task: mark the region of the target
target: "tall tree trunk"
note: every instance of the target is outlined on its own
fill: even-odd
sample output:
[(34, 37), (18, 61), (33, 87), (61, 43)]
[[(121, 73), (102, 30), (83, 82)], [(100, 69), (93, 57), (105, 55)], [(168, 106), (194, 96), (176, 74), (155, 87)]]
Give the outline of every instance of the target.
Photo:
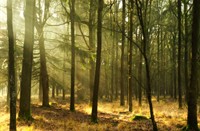
[(66, 95), (65, 89), (66, 91), (65, 84), (66, 86), (65, 77), (65, 71), (66, 65), (65, 67), (66, 55), (66, 47), (64, 47), (63, 60), (63, 76), (62, 80), (63, 78), (62, 83), (63, 83), (62, 96), (63, 100), (65, 100), (65, 93)]
[[(119, 60), (119, 51), (118, 47), (119, 49), (118, 44), (116, 41), (116, 45), (115, 49), (116, 53), (115, 51), (116, 57), (115, 65), (116, 63), (115, 68), (115, 73), (116, 71), (115, 76), (115, 83), (116, 81), (115, 86), (116, 84), (115, 89), (115, 99), (117, 100), (119, 96), (119, 70), (118, 72), (119, 68), (119, 64), (118, 66)], [(116, 40), (117, 42), (117, 37), (118, 35), (117, 32), (115, 38)]]
[(133, 80), (132, 75), (132, 60), (133, 52), (132, 54), (133, 48), (133, 5), (134, 5), (132, 0), (129, 2), (131, 6), (130, 7), (130, 18), (129, 18), (130, 20), (129, 25), (130, 23), (129, 27), (130, 25), (129, 29), (130, 27), (130, 34), (129, 32), (130, 37), (129, 35), (130, 40), (129, 43), (130, 41), (129, 50), (129, 59), (128, 63), (129, 67), (128, 72), (128, 79), (129, 83), (128, 90), (128, 95), (129, 107), (129, 111), (132, 112), (132, 87), (133, 89), (132, 85), (133, 86), (132, 82), (133, 82), (132, 78)]
[(35, 0), (26, 0), (25, 15), (25, 33), (24, 46), (23, 57), (22, 72), (21, 83), (20, 98), (19, 117), (23, 119), (31, 119), (30, 105), (31, 101), (31, 83), (32, 69), (33, 53), (34, 35), (34, 18)]
[[(110, 33), (111, 33), (112, 48), (111, 55), (111, 102), (113, 101), (114, 91), (114, 85), (115, 87), (114, 83), (115, 85), (114, 79), (115, 81), (114, 76), (115, 78), (115, 71), (114, 73), (115, 64), (114, 66), (115, 60), (114, 62), (115, 58), (115, 49), (114, 51), (115, 47), (115, 43), (116, 45), (115, 38), (115, 32), (111, 31)], [(115, 22), (114, 18), (115, 16), (113, 14), (113, 8), (111, 8), (110, 11), (110, 26), (111, 30), (115, 30), (115, 29), (114, 20)], [(112, 3), (112, 1), (110, 0), (110, 6)]]
[(49, 88), (48, 76), (47, 71), (46, 60), (45, 51), (44, 40), (44, 36), (43, 27), (39, 28), (40, 31), (38, 31), (39, 37), (39, 41), (40, 57), (40, 81), (41, 83), (43, 96), (42, 101), (42, 106), (48, 107), (49, 105), (49, 94), (48, 96)]
[(120, 100), (120, 105), (123, 106), (125, 105), (124, 94), (124, 89), (125, 91), (124, 86), (125, 88), (124, 84), (125, 78), (124, 80), (125, 74), (124, 76), (125, 72), (124, 67), (125, 55), (124, 51), (125, 45), (125, 16), (126, 18), (125, 14), (126, 16), (125, 12), (126, 14), (125, 10), (126, 8), (125, 4), (126, 6), (125, 0), (122, 0), (122, 6), (123, 4), (122, 11), (122, 39), (121, 54), (121, 78), (120, 82), (121, 80), (121, 86), (120, 84), (121, 89)]
[(182, 82), (181, 79), (181, 0), (178, 0), (178, 90), (179, 98), (178, 100), (179, 104), (179, 108), (182, 108), (182, 89), (181, 85), (182, 87), (181, 82)]
[(52, 88), (52, 97), (54, 100), (55, 96), (55, 85), (53, 83)]
[(158, 72), (157, 83), (157, 102), (161, 101), (160, 100), (160, 75), (161, 77), (160, 72), (160, 29), (158, 29), (157, 42), (158, 46), (157, 44), (157, 61), (158, 59), (157, 68)]
[(14, 48), (15, 42), (13, 30), (13, 21), (12, 4), (12, 0), (7, 0), (7, 24), (8, 34), (9, 50), (9, 54), (8, 71), (8, 86), (10, 90), (10, 122), (10, 131), (16, 131), (16, 100), (17, 92), (16, 94), (15, 72), (15, 65)]
[(138, 86), (138, 94), (139, 92), (138, 97), (138, 103), (141, 108), (142, 104), (142, 53), (140, 53), (139, 56), (139, 61), (138, 65), (139, 63), (138, 76), (138, 83), (139, 81)]
[(75, 35), (74, 31), (75, 33), (74, 29), (75, 31), (74, 27), (75, 19), (74, 21), (75, 11), (75, 0), (71, 0), (71, 11), (70, 15), (71, 23), (71, 45), (72, 43), (71, 48), (71, 88), (70, 103), (70, 111), (74, 111), (75, 109), (75, 105), (74, 107), (75, 101), (75, 88), (74, 90), (75, 86)]
[(184, 61), (185, 59), (184, 63), (185, 67), (185, 92), (186, 90), (185, 97), (186, 102), (187, 100), (187, 93), (189, 84), (188, 81), (188, 34), (189, 36), (188, 29), (188, 17), (187, 8), (188, 8), (187, 4), (187, 0), (184, 0), (184, 10), (185, 20), (184, 18), (185, 22), (185, 40), (184, 38), (185, 42), (185, 48), (184, 46), (185, 50), (185, 54), (184, 59), (185, 57)]
[(90, 82), (90, 104), (92, 104), (93, 88), (94, 77), (94, 73), (95, 63), (93, 58), (95, 51), (95, 41), (94, 43), (95, 37), (95, 28), (93, 27), (95, 27), (94, 23), (95, 25), (96, 9), (96, 0), (90, 0), (90, 5), (89, 20), (89, 42), (91, 54), (90, 61), (90, 71), (89, 69), (90, 74), (89, 78)]
[(173, 81), (174, 85), (174, 87), (173, 85), (174, 89), (174, 98), (176, 101), (177, 97), (177, 72), (176, 63), (177, 65), (176, 60), (176, 34), (174, 34), (173, 37), (173, 43), (172, 48), (173, 52), (172, 50), (172, 55), (173, 59), (172, 57), (173, 65), (173, 76), (174, 80), (173, 78), (174, 82)]
[[(139, 50), (139, 55), (138, 68), (138, 104), (141, 108), (142, 104), (142, 79), (143, 76), (142, 73), (143, 75), (142, 71), (143, 73), (142, 68), (143, 70), (142, 66), (143, 56), (141, 51), (140, 50), (141, 49), (137, 49)], [(138, 38), (142, 41), (142, 34), (140, 32), (141, 31), (138, 27), (139, 32), (137, 36), (136, 39), (137, 42)], [(142, 48), (142, 44), (141, 42), (141, 46)]]
[[(42, 106), (44, 106), (48, 107), (49, 105), (49, 81), (47, 69), (46, 62), (46, 56), (44, 40), (44, 25), (45, 25), (48, 18), (49, 8), (49, 0), (45, 0), (44, 2), (44, 6), (45, 8), (44, 13), (40, 12), (39, 11), (37, 15), (34, 16), (38, 16), (38, 17), (35, 23), (35, 26), (37, 30), (39, 38), (39, 42), (40, 60), (40, 76), (39, 83), (40, 81), (39, 88), (39, 97), (41, 101), (42, 99)], [(38, 8), (41, 9), (42, 9), (41, 2), (41, 0), (39, 0), (38, 3)]]
[[(117, 93), (119, 93), (118, 89), (119, 91), (119, 70), (118, 72), (119, 68), (119, 63), (118, 65), (119, 59), (119, 50), (118, 39), (118, 35), (120, 35), (116, 32), (115, 32), (114, 36), (115, 38), (115, 43), (116, 41), (115, 45), (116, 43), (115, 50), (116, 57), (115, 61), (116, 59), (115, 64), (115, 99), (118, 99), (119, 94)], [(115, 15), (114, 17), (116, 24), (118, 21), (118, 10), (119, 2), (117, 2), (117, 0), (114, 1), (116, 2), (115, 9), (116, 13), (113, 15)], [(116, 25), (114, 29), (117, 30), (116, 27)]]
[(100, 74), (101, 60), (101, 56), (102, 40), (102, 16), (103, 4), (103, 0), (98, 0), (98, 20), (97, 24), (98, 22), (97, 29), (97, 49), (96, 66), (95, 74), (94, 85), (93, 97), (92, 108), (92, 114), (91, 118), (92, 122), (97, 122), (97, 115), (98, 99), (99, 84), (100, 78)]
[(194, 0), (193, 3), (193, 16), (192, 33), (192, 55), (191, 72), (190, 85), (188, 91), (188, 110), (187, 123), (190, 130), (198, 131), (197, 111), (197, 98), (198, 92), (197, 94), (198, 76), (198, 56), (199, 56), (198, 54), (200, 39), (200, 4), (199, 0)]
[[(147, 19), (147, 8), (149, 4), (148, 2), (150, 1), (146, 1), (146, 5), (144, 9), (144, 13), (142, 10), (143, 8), (141, 4), (143, 4), (138, 0), (136, 0), (137, 13), (137, 17), (138, 16), (141, 28), (143, 37), (143, 49), (142, 51), (145, 63), (146, 77), (146, 86), (147, 86), (146, 88), (147, 98), (149, 106), (151, 119), (152, 120), (153, 130), (155, 131), (159, 130), (157, 128), (157, 126), (154, 116), (152, 100), (151, 89), (151, 85), (150, 68), (150, 63), (149, 58), (150, 54), (150, 50), (149, 48), (150, 48), (149, 44), (150, 44), (149, 40), (149, 36), (147, 22), (148, 24)], [(149, 8), (151, 8), (150, 6)]]

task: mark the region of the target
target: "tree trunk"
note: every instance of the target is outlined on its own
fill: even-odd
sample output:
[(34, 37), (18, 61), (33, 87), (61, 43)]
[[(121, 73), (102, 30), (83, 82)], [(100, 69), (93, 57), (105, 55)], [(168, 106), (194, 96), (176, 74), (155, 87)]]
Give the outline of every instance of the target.
[[(114, 35), (116, 44), (115, 49), (116, 58), (115, 65), (115, 86), (116, 84), (115, 89), (115, 98), (117, 101), (119, 94), (119, 63), (118, 65), (119, 59), (119, 51), (118, 38), (118, 34), (119, 33), (115, 32), (115, 35)], [(117, 2), (115, 8), (116, 12), (114, 18), (115, 16), (115, 21), (117, 24), (118, 20), (118, 8), (119, 2), (118, 4), (117, 0), (114, 0)], [(116, 31), (116, 27), (115, 25), (115, 29)]]
[(57, 85), (56, 87), (56, 95), (58, 98), (59, 94), (59, 90)]
[(185, 22), (185, 40), (184, 38), (185, 42), (185, 48), (184, 46), (185, 50), (185, 54), (184, 59), (185, 57), (184, 61), (185, 59), (184, 63), (185, 67), (185, 89), (186, 93), (185, 94), (185, 99), (187, 103), (187, 93), (189, 84), (188, 79), (188, 37), (189, 39), (188, 34), (189, 36), (188, 29), (188, 19), (187, 8), (188, 8), (187, 4), (187, 0), (184, 0), (184, 8)]
[(39, 32), (38, 30), (39, 37), (39, 41), (40, 57), (40, 78), (42, 89), (43, 98), (42, 99), (42, 106), (48, 107), (49, 105), (49, 94), (48, 96), (49, 88), (49, 83), (47, 71), (46, 60), (45, 52), (44, 39), (44, 35), (43, 35), (44, 33), (42, 29), (44, 28), (42, 27), (41, 27)]
[(65, 89), (62, 89), (62, 99), (65, 100)]
[(21, 83), (20, 98), (19, 117), (23, 119), (31, 119), (30, 105), (31, 99), (31, 83), (32, 69), (33, 53), (34, 35), (34, 17), (32, 16), (36, 16), (34, 14), (35, 4), (35, 0), (26, 0), (25, 15), (25, 31), (24, 48), (23, 57), (22, 72)]
[(52, 98), (55, 98), (55, 85), (52, 85)]
[(74, 21), (75, 11), (75, 0), (71, 0), (71, 11), (70, 15), (71, 23), (71, 45), (72, 43), (71, 48), (71, 56), (72, 54), (71, 59), (71, 87), (70, 102), (70, 111), (74, 111), (75, 109), (75, 105), (74, 107), (75, 101), (75, 88), (74, 90), (75, 86), (75, 36), (74, 29), (75, 31), (74, 27), (75, 19)]
[(139, 87), (138, 91), (139, 95), (138, 93), (138, 103), (141, 108), (142, 104), (142, 53), (140, 53), (139, 58), (139, 63), (138, 76), (138, 80), (139, 84), (138, 82), (138, 89)]
[(179, 98), (178, 100), (179, 104), (179, 108), (182, 108), (182, 89), (181, 85), (182, 87), (181, 82), (182, 82), (181, 79), (181, 0), (178, 0), (178, 92)]
[(160, 64), (161, 66), (160, 61), (160, 27), (158, 30), (157, 41), (157, 45), (158, 43), (157, 48), (157, 61), (158, 59), (157, 68), (158, 72), (157, 83), (157, 102), (161, 101), (160, 100), (160, 75), (161, 77), (160, 72), (161, 74), (160, 69)]
[[(142, 2), (141, 4), (138, 0), (136, 0), (137, 13), (139, 20), (142, 32), (143, 38), (143, 49), (142, 51), (145, 63), (146, 75), (146, 93), (149, 106), (151, 119), (152, 120), (153, 130), (155, 131), (159, 130), (157, 128), (157, 126), (154, 116), (151, 94), (151, 85), (150, 68), (150, 63), (149, 61), (150, 51), (149, 47), (150, 49), (149, 43), (150, 45), (149, 38), (148, 28), (147, 21), (147, 8), (149, 4), (148, 2), (148, 0), (144, 9), (146, 11), (142, 12), (143, 7), (141, 6)], [(151, 8), (150, 6), (149, 8)]]
[(95, 51), (95, 41), (94, 43), (95, 35), (94, 37), (95, 33), (95, 28), (93, 27), (95, 27), (94, 23), (95, 25), (96, 10), (95, 3), (96, 5), (96, 0), (90, 0), (90, 5), (89, 20), (89, 42), (91, 54), (90, 59), (90, 75), (89, 77), (90, 83), (89, 87), (90, 85), (90, 104), (92, 104), (93, 89), (94, 75), (94, 70), (95, 66), (94, 57), (93, 58)]
[(129, 83), (128, 90), (128, 95), (129, 107), (129, 111), (132, 112), (132, 87), (133, 89), (132, 85), (133, 87), (132, 80), (133, 82), (132, 77), (132, 61), (133, 51), (132, 53), (133, 49), (133, 4), (134, 6), (133, 1), (131, 1), (129, 2), (131, 6), (130, 9), (130, 19), (129, 17), (130, 21), (130, 25), (129, 29), (130, 27), (130, 34), (129, 32), (130, 37), (129, 35), (130, 40), (129, 43), (130, 41), (129, 50), (129, 57), (128, 66), (129, 64), (128, 68), (129, 66), (128, 72), (128, 76), (129, 74), (128, 79)]
[[(34, 16), (38, 16), (38, 17), (35, 23), (36, 28), (38, 33), (39, 41), (40, 60), (40, 68), (39, 91), (39, 97), (42, 102), (42, 106), (44, 106), (48, 107), (49, 105), (49, 82), (47, 70), (46, 61), (46, 55), (44, 41), (44, 25), (46, 24), (46, 20), (48, 19), (47, 13), (48, 15), (49, 9), (49, 0), (45, 0), (44, 3), (45, 8), (44, 13), (42, 12), (36, 12), (38, 13)], [(39, 1), (38, 4), (38, 8), (41, 9), (42, 9), (41, 5), (41, 1)]]
[(200, 37), (200, 4), (199, 0), (194, 0), (193, 3), (193, 16), (192, 33), (192, 55), (191, 72), (190, 85), (188, 91), (188, 110), (187, 123), (190, 130), (198, 131), (197, 113), (197, 98), (198, 92), (197, 94), (198, 76), (198, 53), (200, 40), (199, 35)]
[(174, 82), (173, 80), (174, 85), (173, 83), (174, 87), (173, 85), (174, 89), (173, 88), (174, 92), (174, 96), (173, 94), (175, 101), (177, 98), (177, 72), (176, 68), (177, 70), (176, 65), (176, 35), (177, 34), (173, 35), (173, 42), (172, 51), (173, 49), (172, 53), (173, 51), (172, 55), (173, 59), (172, 57), (173, 65), (173, 76), (174, 80), (173, 78)]
[[(115, 81), (114, 76), (115, 78), (115, 73), (114, 68), (115, 70), (115, 63), (114, 65), (115, 61), (115, 49), (114, 51), (115, 47), (115, 43), (116, 45), (115, 38), (115, 32), (112, 31), (110, 32), (111, 34), (112, 41), (111, 39), (112, 43), (112, 47), (111, 51), (112, 49), (111, 54), (111, 102), (113, 101), (114, 91), (114, 85), (115, 87), (114, 83), (115, 85), (114, 79)], [(113, 9), (110, 9), (110, 24), (111, 30), (115, 30), (115, 26), (114, 23), (115, 25), (114, 21), (115, 22), (114, 18), (115, 16), (113, 14)], [(110, 0), (110, 4), (113, 2)]]
[(123, 106), (125, 105), (124, 94), (124, 86), (125, 88), (124, 83), (124, 79), (125, 75), (123, 74), (125, 74), (124, 65), (125, 57), (124, 59), (125, 53), (124, 54), (125, 42), (125, 19), (126, 15), (125, 12), (126, 14), (125, 10), (126, 6), (124, 5), (126, 5), (125, 0), (122, 0), (122, 6), (123, 4), (122, 11), (122, 38), (121, 53), (121, 78), (120, 82), (121, 80), (121, 86), (120, 84), (121, 89), (120, 100), (120, 105)]
[(9, 50), (9, 54), (8, 71), (8, 86), (10, 90), (10, 122), (10, 128), (9, 126), (10, 131), (16, 131), (16, 100), (17, 92), (16, 94), (15, 72), (15, 65), (14, 48), (15, 42), (13, 30), (13, 26), (12, 21), (13, 23), (12, 6), (12, 0), (7, 0), (7, 24), (8, 34)]
[(93, 95), (92, 110), (92, 114), (91, 118), (92, 122), (97, 122), (97, 115), (98, 99), (99, 84), (100, 78), (100, 74), (101, 60), (101, 56), (102, 40), (102, 16), (103, 4), (103, 0), (98, 0), (98, 20), (97, 24), (98, 22), (97, 29), (97, 49), (96, 66), (95, 74), (94, 87)]

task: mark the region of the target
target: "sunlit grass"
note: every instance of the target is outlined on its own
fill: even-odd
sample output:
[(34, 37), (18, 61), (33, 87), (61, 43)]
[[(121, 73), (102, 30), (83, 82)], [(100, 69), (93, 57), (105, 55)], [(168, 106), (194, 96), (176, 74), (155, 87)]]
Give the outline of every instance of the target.
[[(94, 124), (90, 122), (91, 106), (90, 104), (80, 102), (80, 104), (75, 104), (76, 112), (69, 112), (69, 103), (65, 101), (61, 101), (51, 100), (50, 106), (52, 107), (48, 108), (41, 107), (41, 102), (38, 106), (38, 101), (33, 100), (33, 104), (34, 103), (32, 112), (34, 120), (33, 122), (27, 122), (17, 121), (17, 127), (19, 131), (36, 131), (51, 130), (62, 131), (66, 130), (79, 131), (80, 129), (86, 131), (90, 131), (97, 130), (101, 131), (108, 130), (139, 130), (137, 129), (144, 130), (152, 130), (152, 125), (150, 120), (146, 120), (132, 121), (132, 119), (135, 115), (144, 116), (150, 118), (149, 108), (147, 102), (146, 104), (145, 100), (140, 108), (137, 101), (133, 101), (133, 112), (129, 112), (127, 104), (123, 107), (119, 105), (119, 101), (114, 101), (113, 103), (107, 102), (99, 102), (98, 111), (99, 109), (98, 118), (99, 116), (98, 124)], [(157, 124), (160, 130), (179, 130), (186, 125), (187, 115), (187, 109), (186, 104), (182, 109), (178, 109), (177, 102), (170, 100), (157, 102), (153, 99), (154, 112)], [(0, 120), (0, 131), (9, 130), (9, 114), (5, 112), (6, 110), (2, 107), (0, 114), (1, 115)]]

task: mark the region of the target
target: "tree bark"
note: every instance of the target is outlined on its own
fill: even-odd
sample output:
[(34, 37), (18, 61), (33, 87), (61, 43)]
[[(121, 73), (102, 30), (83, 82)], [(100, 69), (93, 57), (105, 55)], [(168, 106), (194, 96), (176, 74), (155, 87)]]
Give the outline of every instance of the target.
[(24, 46), (23, 57), (22, 72), (21, 83), (20, 98), (20, 102), (19, 117), (23, 119), (31, 119), (30, 105), (31, 101), (31, 83), (32, 69), (33, 53), (34, 35), (34, 18), (35, 0), (26, 0), (25, 15), (25, 33)]
[(96, 0), (90, 0), (90, 5), (89, 20), (89, 42), (91, 54), (90, 61), (90, 77), (89, 75), (90, 79), (89, 78), (90, 82), (90, 104), (92, 104), (93, 89), (94, 75), (94, 71), (95, 67), (94, 56), (93, 58), (95, 51), (95, 41), (94, 43), (95, 37), (95, 28), (93, 27), (95, 27), (94, 23), (95, 25), (96, 10), (95, 3), (96, 5)]
[[(115, 67), (115, 86), (116, 84), (115, 89), (115, 99), (118, 99), (119, 93), (119, 64), (118, 66), (119, 60), (119, 50), (118, 39), (118, 35), (120, 35), (116, 32), (115, 31), (115, 35), (114, 35), (116, 43), (114, 44), (116, 44), (115, 49), (116, 59), (115, 64), (116, 62)], [(119, 2), (116, 1), (118, 0), (115, 0), (116, 4), (115, 9), (116, 12), (114, 18), (115, 16), (115, 21), (117, 24), (118, 20), (118, 10)], [(115, 30), (117, 30), (116, 27), (115, 25)]]
[(145, 9), (144, 7), (144, 11), (143, 13), (143, 8), (141, 1), (137, 0), (136, 1), (137, 12), (137, 16), (138, 16), (141, 28), (143, 37), (143, 49), (142, 51), (145, 63), (146, 77), (146, 86), (147, 86), (146, 88), (147, 98), (149, 106), (151, 119), (152, 120), (153, 130), (155, 131), (159, 130), (157, 128), (157, 126), (154, 116), (152, 100), (151, 89), (151, 85), (150, 68), (150, 63), (149, 61), (150, 51), (149, 47), (150, 49), (149, 43), (150, 45), (149, 38), (148, 28), (147, 21), (147, 8), (149, 4), (148, 2), (150, 2), (147, 0), (146, 2)]
[(130, 27), (129, 39), (130, 37), (129, 46), (129, 57), (128, 66), (129, 64), (128, 75), (129, 75), (128, 80), (129, 84), (128, 89), (128, 95), (129, 107), (129, 111), (132, 112), (132, 87), (133, 89), (132, 85), (133, 86), (132, 82), (133, 82), (132, 78), (133, 80), (132, 75), (132, 61), (133, 51), (132, 53), (133, 49), (133, 5), (134, 5), (132, 0), (130, 2), (129, 0), (130, 6), (130, 18), (129, 18), (130, 20), (129, 25), (130, 23), (129, 27), (130, 25), (129, 29)]
[(43, 31), (42, 29), (40, 36), (39, 42), (40, 54), (40, 77), (42, 84), (41, 82), (42, 86), (42, 90), (43, 88), (42, 93), (43, 93), (42, 106), (48, 107), (49, 105), (49, 83), (47, 71), (46, 60), (45, 51), (44, 40)]
[(189, 81), (188, 76), (188, 37), (189, 39), (188, 34), (189, 36), (188, 29), (188, 17), (187, 8), (188, 8), (187, 4), (187, 0), (184, 0), (184, 10), (185, 20), (184, 18), (185, 24), (185, 40), (184, 38), (185, 44), (185, 48), (184, 46), (185, 50), (184, 62), (185, 68), (185, 93), (186, 91), (185, 95), (186, 93), (185, 97), (186, 103), (188, 98), (187, 97), (187, 93), (189, 84), (188, 79)]
[(124, 83), (124, 77), (125, 77), (124, 73), (125, 75), (124, 71), (125, 73), (124, 66), (125, 56), (124, 58), (125, 54), (124, 52), (125, 44), (125, 19), (126, 15), (125, 17), (126, 13), (125, 15), (126, 11), (125, 13), (126, 5), (125, 0), (122, 0), (122, 7), (123, 5), (122, 10), (122, 38), (121, 53), (121, 80), (119, 81), (121, 81), (120, 85), (121, 83), (120, 88), (121, 86), (120, 90), (121, 88), (120, 101), (120, 105), (123, 106), (125, 105), (124, 94), (124, 86), (125, 88)]
[(191, 70), (190, 85), (188, 91), (188, 110), (187, 123), (190, 130), (198, 131), (197, 111), (197, 98), (198, 92), (197, 94), (198, 76), (198, 58), (199, 54), (198, 54), (200, 39), (200, 4), (199, 0), (194, 0), (193, 3), (193, 15), (192, 32), (192, 55)]
[(100, 74), (101, 60), (101, 56), (102, 40), (102, 16), (103, 4), (103, 0), (98, 0), (98, 20), (97, 24), (98, 22), (97, 29), (97, 49), (96, 66), (95, 74), (94, 85), (93, 97), (92, 108), (92, 114), (91, 118), (92, 122), (97, 122), (97, 116), (98, 100), (98, 94), (99, 88)]
[(9, 54), (8, 71), (8, 86), (10, 90), (10, 122), (10, 128), (9, 126), (10, 131), (16, 131), (16, 100), (17, 92), (16, 94), (15, 72), (15, 65), (14, 48), (15, 42), (13, 30), (13, 21), (12, 4), (12, 0), (7, 0), (7, 24), (8, 34), (9, 50)]
[(74, 21), (75, 11), (75, 0), (71, 0), (71, 11), (70, 15), (71, 23), (71, 45), (72, 43), (71, 48), (71, 85), (70, 100), (70, 111), (74, 111), (75, 109), (75, 105), (74, 107), (75, 101), (75, 88), (74, 90), (75, 86), (75, 34), (74, 30), (75, 30), (74, 26), (75, 20)]
[[(46, 56), (44, 40), (44, 25), (45, 25), (48, 18), (49, 6), (49, 0), (45, 0), (44, 3), (45, 10), (44, 11), (44, 15), (42, 15), (42, 12), (39, 12), (38, 15), (34, 15), (39, 17), (37, 19), (35, 22), (35, 26), (37, 30), (39, 39), (39, 43), (40, 59), (40, 76), (39, 83), (40, 81), (39, 88), (39, 97), (42, 102), (42, 106), (49, 107), (49, 82), (47, 69), (46, 60)], [(40, 0), (38, 3), (39, 9), (42, 9), (41, 2)]]
[(55, 98), (55, 85), (52, 85), (52, 98)]
[(179, 104), (179, 108), (182, 108), (182, 89), (181, 85), (182, 87), (181, 82), (182, 82), (181, 79), (181, 0), (178, 0), (178, 92), (179, 98), (178, 100)]
[(172, 50), (172, 55), (173, 59), (172, 57), (173, 65), (173, 79), (174, 77), (173, 81), (174, 79), (173, 83), (174, 87), (173, 85), (174, 88), (173, 91), (174, 89), (173, 96), (176, 101), (177, 97), (177, 72), (176, 63), (177, 65), (176, 60), (176, 34), (174, 34), (173, 37), (173, 44), (172, 48), (173, 52)]

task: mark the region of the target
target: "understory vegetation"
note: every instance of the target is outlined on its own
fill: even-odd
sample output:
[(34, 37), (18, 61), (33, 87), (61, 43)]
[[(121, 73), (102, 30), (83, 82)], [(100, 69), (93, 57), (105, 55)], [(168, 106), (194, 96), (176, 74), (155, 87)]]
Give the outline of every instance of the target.
[[(55, 98), (57, 99), (52, 99), (50, 104), (50, 108), (42, 107), (38, 100), (34, 99), (32, 101), (32, 115), (34, 119), (31, 121), (25, 121), (17, 120), (18, 131), (66, 131), (70, 130), (75, 131), (106, 131), (104, 130), (113, 131), (127, 131), (131, 130), (136, 131), (149, 131), (153, 130), (151, 122), (149, 118), (149, 113), (148, 105), (144, 100), (144, 104), (140, 107), (138, 106), (137, 101), (133, 101), (133, 112), (129, 112), (127, 106), (119, 106), (118, 101), (112, 103), (108, 102), (99, 102), (99, 113), (98, 124), (92, 123), (90, 119), (91, 108), (86, 102), (80, 101), (75, 105), (76, 111), (72, 113), (69, 109), (69, 98), (66, 98), (66, 100), (62, 100), (62, 98)], [(178, 131), (184, 128), (185, 124), (187, 120), (187, 108), (185, 104), (183, 109), (177, 109), (177, 103), (173, 100), (162, 100), (162, 97), (159, 103), (153, 97), (153, 101), (155, 113), (155, 117), (157, 121), (158, 129), (161, 131)], [(2, 100), (1, 107), (5, 107), (0, 109), (0, 130), (4, 131), (9, 129), (9, 113), (6, 112), (6, 104)], [(133, 120), (134, 116), (139, 116), (148, 118), (149, 119), (139, 119)], [(200, 115), (197, 116), (200, 118)]]

